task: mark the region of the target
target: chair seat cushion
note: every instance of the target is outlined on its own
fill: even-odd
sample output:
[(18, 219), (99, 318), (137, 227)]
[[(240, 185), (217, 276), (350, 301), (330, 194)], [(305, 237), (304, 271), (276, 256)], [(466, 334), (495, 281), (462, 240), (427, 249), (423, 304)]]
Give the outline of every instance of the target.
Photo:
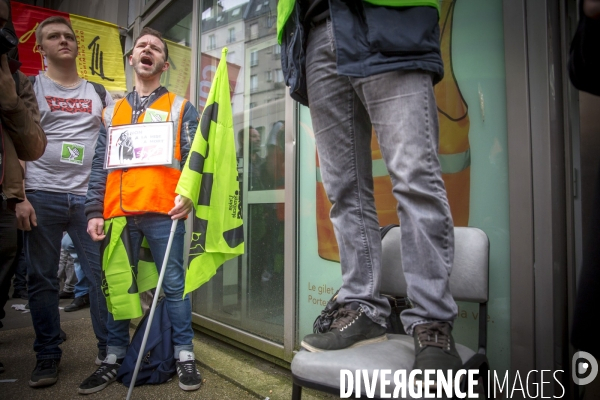
[[(394, 387), (393, 380), (393, 373), (398, 370), (406, 370), (407, 379), (414, 362), (414, 338), (406, 335), (388, 334), (388, 341), (370, 344), (354, 348), (334, 351), (320, 352), (315, 353), (303, 350), (299, 351), (292, 360), (291, 369), (294, 380), (304, 386), (319, 387), (326, 387), (339, 392), (340, 378), (340, 369), (350, 370), (353, 375), (356, 370), (367, 370), (369, 375), (369, 382), (372, 382), (373, 370), (391, 370), (391, 375), (386, 376), (391, 382), (386, 391), (390, 394)], [(468, 360), (476, 353), (472, 349), (457, 343), (456, 348), (464, 364)], [(380, 379), (376, 379), (376, 395), (380, 393)], [(361, 394), (365, 394), (364, 380), (361, 380)]]

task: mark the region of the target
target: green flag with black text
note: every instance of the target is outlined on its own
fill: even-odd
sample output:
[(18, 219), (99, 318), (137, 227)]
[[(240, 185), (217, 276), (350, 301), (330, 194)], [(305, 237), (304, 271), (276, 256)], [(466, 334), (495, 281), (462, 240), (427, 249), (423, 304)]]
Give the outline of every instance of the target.
[(243, 225), (241, 211), (240, 194), (235, 149), (233, 122), (227, 66), (226, 60), (227, 48), (224, 48), (190, 152), (176, 189), (176, 193), (193, 200), (195, 213), (189, 257), (189, 265), (186, 277), (184, 295), (196, 289), (209, 280), (224, 262), (244, 253)]
[[(158, 278), (158, 272), (147, 241), (144, 237), (140, 247), (134, 248), (131, 240), (126, 217), (115, 217), (105, 221), (104, 230), (106, 236), (101, 245), (102, 265), (101, 274), (102, 278), (101, 287), (106, 300), (108, 310), (113, 316), (114, 320), (121, 320), (137, 318), (143, 315), (139, 294), (157, 286)], [(137, 266), (134, 262), (134, 251), (138, 253)]]

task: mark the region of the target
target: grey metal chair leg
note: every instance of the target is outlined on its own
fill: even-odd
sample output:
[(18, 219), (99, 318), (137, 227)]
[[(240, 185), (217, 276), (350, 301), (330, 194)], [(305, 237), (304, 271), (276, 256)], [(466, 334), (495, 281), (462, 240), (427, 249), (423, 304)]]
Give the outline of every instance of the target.
[(292, 400), (300, 400), (302, 395), (302, 387), (294, 383), (293, 385), (292, 392)]

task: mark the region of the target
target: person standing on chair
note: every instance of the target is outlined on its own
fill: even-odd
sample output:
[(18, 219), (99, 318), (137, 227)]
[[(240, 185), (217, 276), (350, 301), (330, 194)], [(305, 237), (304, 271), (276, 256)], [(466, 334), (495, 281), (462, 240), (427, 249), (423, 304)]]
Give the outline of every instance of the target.
[[(135, 88), (123, 99), (105, 109), (104, 122), (94, 156), (85, 210), (88, 220), (88, 232), (95, 242), (106, 238), (104, 231), (105, 220), (115, 220), (125, 217), (132, 249), (139, 249), (145, 237), (158, 269), (162, 266), (173, 220), (186, 218), (192, 208), (192, 200), (182, 197), (176, 198), (175, 190), (198, 126), (199, 115), (193, 105), (185, 99), (170, 92), (160, 84), (161, 75), (169, 68), (167, 44), (158, 31), (145, 27), (135, 41), (129, 60), (135, 74)], [(168, 315), (173, 327), (173, 342), (180, 388), (184, 390), (197, 390), (201, 384), (201, 376), (196, 367), (192, 341), (194, 334), (191, 322), (191, 305), (189, 295), (184, 296), (185, 267), (183, 262), (185, 226), (182, 220), (177, 225), (167, 263), (163, 285)], [(123, 168), (104, 169), (105, 153), (112, 150), (107, 138), (107, 131), (110, 127), (140, 123), (151, 119), (154, 123), (159, 116), (164, 121), (173, 121), (172, 137), (165, 139), (173, 143), (172, 162), (167, 165), (136, 166), (126, 160), (122, 160)], [(88, 394), (99, 391), (115, 380), (119, 368), (126, 354), (129, 343), (129, 319), (116, 319), (109, 312), (107, 357), (98, 370), (80, 384), (79, 393)], [(138, 252), (133, 250), (133, 266), (138, 264)]]
[[(30, 387), (50, 386), (58, 381), (58, 368), (62, 355), (60, 345), (63, 341), (60, 328), (58, 268), (63, 232), (67, 231), (72, 239), (83, 269), (91, 283), (90, 296), (92, 324), (98, 343), (97, 364), (104, 358), (107, 334), (105, 325), (107, 312), (105, 299), (101, 291), (100, 246), (89, 238), (86, 232), (87, 223), (84, 212), (84, 203), (91, 167), (91, 158), (101, 124), (101, 115), (104, 103), (112, 104), (112, 100), (103, 87), (80, 78), (77, 71), (78, 42), (70, 22), (63, 17), (52, 16), (39, 23), (35, 33), (38, 49), (47, 62), (47, 70), (36, 76), (33, 86), (41, 116), (41, 124), (46, 134), (48, 142), (44, 155), (36, 161), (27, 162), (25, 183), (26, 199), (16, 207), (19, 228), (25, 230), (25, 249), (28, 268), (28, 284), (29, 304), (33, 325), (36, 335), (34, 345), (37, 361), (29, 382)], [(103, 99), (99, 93), (99, 86), (104, 92)]]
[[(416, 351), (413, 369), (458, 370), (462, 364), (450, 332), (457, 314), (457, 306), (450, 292), (449, 280), (454, 254), (453, 224), (438, 158), (438, 121), (433, 86), (442, 79), (444, 73), (439, 40), (439, 0), (374, 0), (350, 2), (339, 0), (310, 0), (299, 3), (304, 9), (304, 25), (307, 31), (305, 67), (308, 99), (324, 187), (332, 204), (330, 215), (339, 247), (343, 282), (336, 301), (342, 306), (329, 332), (306, 335), (301, 346), (312, 352), (343, 349), (386, 340), (385, 318), (390, 314), (390, 304), (380, 293), (381, 271), (381, 240), (374, 200), (371, 149), (371, 131), (373, 126), (391, 179), (402, 233), (402, 261), (412, 307), (400, 315), (406, 332), (414, 337)], [(281, 0), (278, 5), (278, 31), (280, 43), (286, 23), (293, 23), (294, 0)]]

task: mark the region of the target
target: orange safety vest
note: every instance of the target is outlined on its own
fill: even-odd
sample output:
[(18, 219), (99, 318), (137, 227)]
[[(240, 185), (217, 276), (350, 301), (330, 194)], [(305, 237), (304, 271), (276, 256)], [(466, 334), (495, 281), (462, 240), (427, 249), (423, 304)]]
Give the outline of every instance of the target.
[[(174, 207), (175, 189), (181, 173), (180, 169), (181, 165), (180, 134), (186, 99), (169, 92), (157, 99), (147, 107), (169, 113), (166, 120), (175, 122), (174, 130), (172, 163), (168, 165), (136, 167), (112, 170), (107, 177), (103, 215), (104, 219), (152, 212), (166, 214)], [(130, 124), (133, 109), (125, 97), (103, 111), (103, 121), (106, 127)], [(143, 122), (145, 112), (138, 117), (138, 122)]]

